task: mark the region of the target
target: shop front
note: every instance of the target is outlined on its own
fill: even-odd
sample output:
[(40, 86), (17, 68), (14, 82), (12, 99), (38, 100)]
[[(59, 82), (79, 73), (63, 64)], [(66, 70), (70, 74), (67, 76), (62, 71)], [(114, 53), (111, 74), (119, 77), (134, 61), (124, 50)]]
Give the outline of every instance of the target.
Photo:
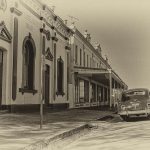
[[(114, 92), (114, 88), (115, 90), (116, 91), (123, 91), (125, 88), (121, 79), (118, 79), (114, 72), (109, 70), (110, 69), (104, 69), (96, 68), (98, 69), (75, 67), (75, 71), (74, 75), (75, 83), (74, 94), (75, 92), (74, 101), (74, 107), (114, 107), (114, 98), (113, 100)], [(115, 82), (117, 86), (115, 88), (114, 83)]]

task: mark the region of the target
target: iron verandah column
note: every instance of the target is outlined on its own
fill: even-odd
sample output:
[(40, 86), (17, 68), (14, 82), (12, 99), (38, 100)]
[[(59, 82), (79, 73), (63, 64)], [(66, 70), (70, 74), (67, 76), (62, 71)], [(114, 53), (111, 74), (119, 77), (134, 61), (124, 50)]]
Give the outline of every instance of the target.
[(109, 99), (110, 97), (109, 101), (109, 105), (111, 109), (112, 103), (112, 70), (111, 69), (107, 70), (109, 71), (109, 87), (110, 91), (109, 96), (110, 94)]

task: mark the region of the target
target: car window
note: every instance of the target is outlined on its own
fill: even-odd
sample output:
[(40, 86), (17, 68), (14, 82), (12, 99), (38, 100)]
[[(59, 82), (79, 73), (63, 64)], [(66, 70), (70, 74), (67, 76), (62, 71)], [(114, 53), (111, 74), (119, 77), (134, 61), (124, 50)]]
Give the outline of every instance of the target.
[[(148, 92), (147, 92), (144, 90), (135, 90), (131, 91), (127, 91), (123, 93), (122, 94), (122, 101), (127, 101), (131, 99), (132, 98), (138, 98), (136, 99), (141, 98), (143, 98), (148, 96)], [(150, 94), (150, 93), (149, 92), (149, 94)]]

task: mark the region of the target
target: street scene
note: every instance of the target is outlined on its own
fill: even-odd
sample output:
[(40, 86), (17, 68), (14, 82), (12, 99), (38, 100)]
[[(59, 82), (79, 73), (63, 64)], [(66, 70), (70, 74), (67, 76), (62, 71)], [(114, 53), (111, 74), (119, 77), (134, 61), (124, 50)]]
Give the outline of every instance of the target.
[[(0, 130), (0, 149), (7, 150), (15, 149), (18, 150), (38, 149), (51, 150), (56, 150), (60, 149), (67, 150), (72, 150), (77, 149), (81, 150), (88, 149), (92, 149), (97, 150), (101, 148), (108, 150), (117, 149), (140, 149), (142, 148), (148, 150), (149, 148), (150, 126), (150, 122), (148, 118), (144, 117), (136, 118), (138, 117), (132, 117), (127, 122), (121, 119), (119, 115), (114, 113), (110, 111), (90, 110), (80, 110), (76, 110), (60, 111), (51, 112), (44, 115), (44, 122), (43, 129), (39, 131), (39, 114), (35, 113), (31, 114), (10, 114), (1, 112), (0, 117), (1, 121)], [(79, 132), (68, 135), (68, 136), (64, 134), (76, 128), (82, 126), (87, 123), (89, 123), (89, 125), (93, 127), (88, 130), (83, 130), (83, 129)], [(53, 137), (63, 134), (66, 136), (58, 137), (53, 141)]]
[[(84, 127), (84, 125), (96, 120), (97, 118), (101, 118), (105, 117), (109, 115), (113, 115), (112, 112), (108, 111), (92, 110), (74, 109), (76, 110), (66, 110), (56, 111), (48, 112), (44, 114), (44, 122), (43, 127), (40, 131), (40, 118), (39, 113), (15, 113), (0, 112), (0, 118), (1, 122), (0, 127), (0, 149), (3, 150), (28, 150), (33, 149), (31, 150), (46, 149), (57, 149), (57, 146), (62, 148), (62, 143), (64, 147), (63, 143), (67, 143), (68, 145), (71, 141), (72, 143), (73, 135), (74, 134), (78, 137), (74, 139), (78, 139), (81, 135), (83, 136), (90, 132), (90, 130), (85, 130), (82, 135), (82, 130), (84, 130), (84, 128), (82, 128), (80, 133), (80, 129), (78, 133), (78, 127)], [(71, 130), (77, 129), (77, 131), (73, 131)], [(72, 131), (72, 133), (69, 133), (69, 131)], [(69, 139), (69, 143), (68, 144), (68, 139)]]
[(0, 150), (76, 150), (97, 150), (101, 149), (108, 150), (142, 150), (148, 150), (150, 146), (149, 142), (150, 138), (150, 61), (150, 2), (146, 0), (78, 0), (0, 0)]
[(132, 119), (131, 118), (130, 122), (126, 122), (118, 121), (118, 118), (117, 121), (107, 122), (103, 122), (98, 123), (98, 128), (93, 130), (85, 136), (81, 138), (80, 138), (76, 141), (73, 142), (64, 148), (64, 150), (77, 150), (75, 149), (82, 150), (97, 150), (101, 149), (106, 150), (121, 150), (119, 149), (128, 150), (141, 150), (141, 149), (145, 150), (149, 150), (150, 127), (150, 121), (146, 119), (142, 118), (138, 119), (136, 118)]

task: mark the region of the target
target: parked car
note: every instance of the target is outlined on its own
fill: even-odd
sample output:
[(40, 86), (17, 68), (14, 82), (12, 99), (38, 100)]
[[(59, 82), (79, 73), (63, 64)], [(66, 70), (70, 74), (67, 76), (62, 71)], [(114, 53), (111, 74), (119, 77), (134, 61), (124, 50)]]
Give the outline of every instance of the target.
[(118, 107), (118, 113), (121, 117), (122, 118), (124, 119), (122, 120), (128, 120), (130, 116), (137, 116), (137, 117), (142, 115), (146, 115), (144, 116), (149, 117), (150, 115), (150, 97), (149, 90), (144, 88), (139, 88), (137, 89), (133, 89), (127, 90), (123, 92), (122, 91), (122, 95), (120, 103)]

